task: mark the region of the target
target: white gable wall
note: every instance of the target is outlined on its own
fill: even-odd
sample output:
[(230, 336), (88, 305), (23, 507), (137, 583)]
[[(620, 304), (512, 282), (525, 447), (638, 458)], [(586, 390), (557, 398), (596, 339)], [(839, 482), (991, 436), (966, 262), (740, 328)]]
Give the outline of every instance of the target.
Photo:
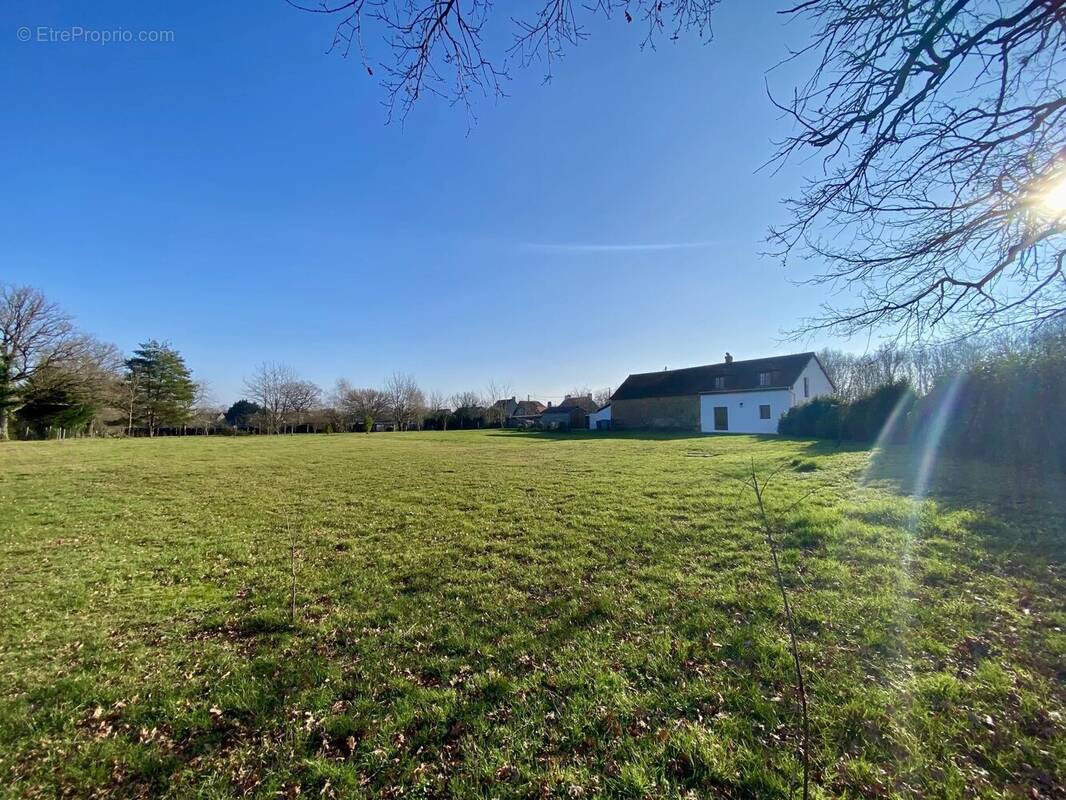
[[(811, 358), (797, 380), (793, 387), (794, 405), (799, 405), (819, 397), (833, 394), (834, 390), (828, 378), (816, 358)], [(809, 396), (804, 397), (804, 378), (808, 379)]]
[[(748, 391), (728, 393), (714, 393), (700, 395), (700, 421), (701, 431), (707, 433), (716, 432), (714, 426), (714, 407), (726, 407), (728, 416), (728, 430), (718, 432), (762, 434), (777, 434), (778, 419), (792, 406), (792, 394), (787, 388), (763, 391)], [(770, 419), (760, 419), (760, 405), (770, 405)]]
[[(779, 418), (792, 407), (810, 401), (817, 397), (834, 394), (834, 388), (816, 358), (811, 358), (791, 388), (762, 391), (748, 391), (728, 393), (712, 393), (700, 395), (700, 430), (706, 433), (716, 432), (714, 426), (714, 407), (726, 407), (728, 416), (728, 431), (721, 432), (759, 434), (776, 434)], [(770, 419), (760, 419), (760, 405), (770, 405)], [(805, 396), (805, 380), (807, 392)]]

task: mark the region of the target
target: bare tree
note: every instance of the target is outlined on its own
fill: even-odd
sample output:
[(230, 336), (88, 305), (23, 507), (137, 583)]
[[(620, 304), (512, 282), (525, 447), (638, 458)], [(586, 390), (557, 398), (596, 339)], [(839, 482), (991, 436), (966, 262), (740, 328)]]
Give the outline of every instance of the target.
[(573, 388), (567, 392), (566, 397), (591, 397), (593, 393), (591, 389), (586, 385), (584, 386), (580, 386)]
[(293, 424), (302, 425), (305, 417), (317, 404), (321, 395), (321, 389), (311, 381), (295, 380), (285, 385), (284, 389), (286, 396), (288, 411), (293, 417)]
[(413, 376), (405, 373), (395, 372), (386, 380), (384, 391), (391, 411), (398, 430), (406, 430), (412, 425), (420, 425), (425, 412), (426, 403), (424, 395)]
[[(638, 19), (647, 27), (643, 44), (652, 47), (660, 36), (676, 37), (684, 30), (695, 30), (700, 37), (710, 38), (710, 15), (719, 0), (593, 0), (585, 5), (566, 0), (539, 0), (531, 4), (527, 14), (513, 17), (513, 36), (510, 46), (494, 54), (483, 40), (483, 29), (493, 10), (492, 0), (413, 0), (409, 2), (382, 2), (378, 0), (287, 0), (294, 8), (332, 16), (338, 20), (331, 48), (346, 57), (355, 49), (369, 75), (374, 75), (374, 66), (380, 67), (387, 96), (388, 119), (405, 117), (418, 100), (427, 94), (440, 97), (473, 113), (473, 101), (479, 96), (500, 98), (509, 75), (506, 60), (526, 66), (536, 62), (544, 65), (547, 80), (551, 78), (554, 64), (568, 49), (587, 37), (580, 18), (621, 12), (628, 23)], [(383, 42), (385, 53), (380, 57), (366, 43)], [(364, 36), (364, 27), (370, 28), (370, 36)]]
[(488, 424), (504, 427), (516, 401), (513, 395), (511, 385), (505, 381), (490, 380), (486, 390), (487, 420)]
[(808, 17), (818, 28), (806, 52), (816, 56), (813, 74), (782, 107), (796, 121), (798, 133), (786, 141), (776, 157), (823, 153), (824, 176), (810, 181), (802, 194), (788, 202), (792, 221), (771, 233), (783, 258), (795, 252), (825, 265), (813, 282), (849, 287), (861, 298), (857, 306), (838, 308), (827, 305), (803, 329), (833, 328), (846, 333), (884, 324), (916, 338), (942, 328), (971, 332), (1049, 320), (1066, 314), (1066, 201), (1047, 202), (1066, 193), (1066, 104), (1061, 77), (1066, 55), (1066, 13), (1060, 1), (1004, 2), (912, 2), (908, 0), (807, 0), (788, 12)]
[(867, 395), (888, 383), (906, 380), (919, 395), (925, 395), (942, 379), (971, 370), (982, 358), (997, 351), (1018, 352), (1025, 348), (1011, 336), (1001, 345), (1000, 340), (1006, 332), (1002, 332), (994, 337), (971, 337), (966, 340), (902, 347), (886, 342), (870, 353), (859, 354), (827, 349), (820, 351), (818, 357), (842, 399), (852, 401)]
[(607, 405), (611, 401), (612, 391), (611, 387), (604, 387), (591, 393), (593, 401), (600, 407)]
[[(373, 429), (376, 420), (386, 413), (389, 409), (389, 400), (385, 393), (371, 388), (351, 388), (344, 384), (343, 389), (343, 395), (339, 398), (340, 406), (346, 418), (363, 423), (365, 433), (369, 434)], [(337, 382), (340, 389), (342, 382)]]
[(285, 364), (274, 362), (263, 362), (251, 377), (245, 380), (244, 387), (249, 397), (261, 407), (265, 425), (273, 433), (279, 433), (286, 416), (291, 409), (290, 403), (291, 399), (290, 394), (291, 385), (296, 383), (298, 379), (293, 369)]
[(481, 396), (478, 392), (471, 390), (458, 392), (453, 394), (451, 400), (452, 404), (457, 408), (464, 407), (480, 407), (484, 404)]
[[(819, 154), (814, 173), (799, 195), (786, 201), (790, 220), (770, 230), (771, 249), (786, 261), (795, 256), (821, 265), (811, 282), (849, 290), (857, 305), (825, 305), (819, 315), (804, 321), (797, 335), (828, 328), (845, 333), (886, 325), (906, 337), (923, 338), (933, 330), (966, 333), (1049, 321), (1066, 315), (1066, 102), (1061, 76), (1066, 60), (1066, 13), (1061, 0), (796, 0), (781, 11), (814, 33), (785, 60), (790, 68), (814, 66), (779, 105), (797, 126), (770, 163)], [(389, 113), (403, 116), (427, 93), (469, 108), (475, 95), (501, 96), (508, 55), (512, 64), (544, 64), (549, 78), (555, 61), (587, 36), (582, 19), (619, 13), (647, 27), (642, 47), (687, 33), (709, 40), (715, 0), (537, 0), (517, 9), (508, 4), (515, 33), (505, 53), (492, 53), (481, 33), (495, 6), (488, 0), (309, 0), (290, 4), (338, 19), (332, 47), (347, 55), (355, 46), (370, 74), (375, 57), (363, 42), (383, 41)]]
[(468, 390), (454, 393), (451, 401), (454, 408), (454, 414), (459, 426), (465, 428), (469, 424), (480, 427), (481, 422), (485, 413), (485, 403), (477, 391)]
[(431, 391), (428, 397), (428, 405), (427, 407), (428, 415), (437, 420), (442, 430), (447, 430), (449, 413), (447, 397), (442, 392), (436, 391)]
[(107, 424), (106, 420), (114, 415), (116, 409), (122, 409), (124, 377), (122, 373), (123, 359), (121, 351), (113, 344), (87, 337), (83, 339), (84, 348), (80, 354), (62, 365), (61, 370), (73, 383), (78, 394), (87, 399), (97, 410), (96, 416), (92, 423), (93, 433)]
[(28, 381), (41, 372), (56, 367), (74, 364), (90, 352), (92, 340), (77, 332), (70, 317), (57, 306), (47, 301), (42, 293), (30, 287), (14, 287), (0, 284), (0, 440), (8, 440), (9, 417), (23, 405), (22, 393)]

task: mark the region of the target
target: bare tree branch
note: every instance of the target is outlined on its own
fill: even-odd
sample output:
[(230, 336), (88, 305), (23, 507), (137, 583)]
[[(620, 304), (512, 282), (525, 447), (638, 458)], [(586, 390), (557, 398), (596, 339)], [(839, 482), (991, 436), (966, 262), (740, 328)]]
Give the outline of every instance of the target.
[(820, 265), (811, 282), (859, 296), (858, 305), (838, 307), (828, 302), (795, 333), (832, 329), (848, 334), (879, 325), (897, 329), (902, 336), (921, 338), (935, 329), (977, 332), (1007, 325), (1048, 321), (1066, 313), (1066, 278), (1062, 270), (1066, 241), (1066, 209), (1045, 206), (1044, 196), (1066, 179), (1066, 104), (1061, 77), (1066, 55), (1066, 14), (1062, 0), (993, 3), (980, 0), (891, 0), (874, 4), (863, 0), (810, 0), (783, 13), (809, 18), (818, 28), (813, 43), (787, 62), (791, 66), (807, 56), (816, 59), (811, 77), (787, 101), (774, 101), (796, 124), (797, 132), (782, 144), (772, 164), (812, 151), (822, 153), (823, 177), (810, 180), (800, 195), (786, 202), (792, 220), (770, 232), (774, 250), (785, 260), (794, 254)]
[(492, 0), (324, 0), (316, 4), (287, 0), (293, 8), (338, 18), (330, 50), (348, 58), (354, 47), (369, 74), (374, 75), (373, 57), (362, 34), (367, 25), (384, 44), (386, 54), (379, 62), (386, 94), (387, 120), (405, 119), (415, 104), (428, 94), (462, 106), (472, 118), (476, 97), (502, 98), (509, 73), (508, 57), (525, 67), (543, 62), (546, 81), (551, 79), (554, 64), (569, 50), (587, 37), (580, 18), (598, 15), (608, 17), (619, 11), (628, 23), (637, 17), (648, 27), (642, 46), (654, 47), (656, 40), (664, 35), (675, 40), (684, 30), (694, 30), (702, 38), (711, 39), (710, 16), (720, 0), (589, 0), (580, 4), (569, 0), (537, 0), (528, 14), (510, 17), (514, 30), (511, 45), (496, 53), (486, 44), (486, 27), (493, 10)]

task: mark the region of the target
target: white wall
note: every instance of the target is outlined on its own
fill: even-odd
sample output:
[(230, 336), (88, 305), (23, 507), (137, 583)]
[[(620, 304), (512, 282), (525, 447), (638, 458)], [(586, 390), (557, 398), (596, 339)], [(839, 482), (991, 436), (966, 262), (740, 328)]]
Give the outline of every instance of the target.
[[(793, 387), (793, 405), (799, 405), (820, 396), (830, 395), (834, 393), (832, 385), (816, 359), (812, 358), (802, 372)], [(808, 378), (809, 396), (804, 396), (804, 377)]]
[(597, 429), (597, 421), (602, 420), (611, 421), (611, 407), (609, 404), (607, 407), (588, 415), (588, 423), (590, 429)]
[[(702, 432), (714, 432), (714, 407), (721, 406), (728, 408), (728, 432), (735, 433), (776, 434), (779, 419), (793, 404), (791, 392), (785, 388), (775, 390), (704, 394), (700, 396), (700, 420)], [(760, 419), (760, 405), (771, 405), (770, 419)], [(799, 386), (802, 395), (802, 379)]]

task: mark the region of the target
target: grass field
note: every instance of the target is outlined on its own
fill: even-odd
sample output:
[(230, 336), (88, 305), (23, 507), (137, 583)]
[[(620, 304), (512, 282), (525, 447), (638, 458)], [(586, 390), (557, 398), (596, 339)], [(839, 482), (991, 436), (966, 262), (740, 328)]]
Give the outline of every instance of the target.
[[(784, 465), (769, 485), (809, 677), (814, 797), (1066, 797), (1066, 485), (1054, 479), (1011, 478), (988, 468), (942, 463), (922, 504), (908, 499), (916, 473), (908, 453), (871, 454), (808, 442), (737, 437), (565, 436), (485, 432), (13, 443), (0, 449), (0, 796), (534, 797), (786, 797), (799, 789), (798, 714), (782, 608), (750, 493), (737, 491), (752, 462), (764, 474)], [(291, 618), (292, 566), (296, 569), (296, 618)]]

